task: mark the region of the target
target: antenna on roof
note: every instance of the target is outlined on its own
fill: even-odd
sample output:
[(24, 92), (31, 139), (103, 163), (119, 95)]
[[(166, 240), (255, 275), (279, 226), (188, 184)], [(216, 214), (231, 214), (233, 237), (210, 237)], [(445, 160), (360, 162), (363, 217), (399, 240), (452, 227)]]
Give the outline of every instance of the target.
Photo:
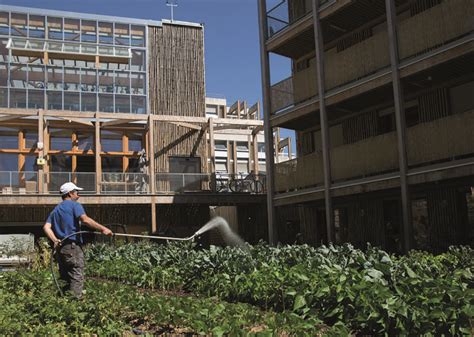
[(174, 7), (178, 7), (177, 0), (166, 0), (166, 5), (170, 7), (171, 11), (171, 20), (173, 23), (174, 19)]

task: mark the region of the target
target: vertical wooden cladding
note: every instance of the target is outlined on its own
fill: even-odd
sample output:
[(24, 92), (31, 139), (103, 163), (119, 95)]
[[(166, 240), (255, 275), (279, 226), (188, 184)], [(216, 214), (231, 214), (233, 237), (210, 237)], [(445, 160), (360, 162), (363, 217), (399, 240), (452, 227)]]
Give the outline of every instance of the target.
[(168, 115), (193, 116), (205, 117), (205, 92), (204, 69), (204, 44), (202, 28), (164, 24), (160, 27), (150, 27), (149, 67), (150, 77), (150, 109), (153, 114)]
[[(169, 24), (164, 23), (162, 27), (149, 27), (149, 92), (150, 108), (151, 114), (183, 116), (205, 117), (205, 91), (204, 68), (204, 37), (202, 28)], [(162, 122), (155, 122), (156, 163), (155, 172), (168, 172), (168, 156), (192, 156), (201, 157), (201, 172), (206, 170), (205, 144), (206, 138), (203, 131), (199, 131)]]

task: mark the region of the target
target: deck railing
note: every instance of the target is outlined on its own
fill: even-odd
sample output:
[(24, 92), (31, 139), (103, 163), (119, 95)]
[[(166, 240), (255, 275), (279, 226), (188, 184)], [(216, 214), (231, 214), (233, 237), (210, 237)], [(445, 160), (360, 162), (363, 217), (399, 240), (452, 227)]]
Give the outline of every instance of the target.
[[(102, 173), (99, 184), (100, 190), (96, 191), (96, 172), (51, 172), (43, 173), (41, 183), (38, 177), (38, 172), (0, 171), (0, 194), (59, 194), (60, 185), (70, 181), (82, 188), (81, 194), (124, 195), (141, 195), (150, 194), (150, 176), (142, 173)], [(156, 194), (175, 194), (195, 192), (220, 193), (238, 193), (261, 194), (266, 193), (266, 174), (242, 173), (237, 174), (217, 173), (212, 174), (204, 173), (155, 173)]]
[(0, 190), (1, 194), (33, 194), (38, 192), (38, 172), (0, 171)]

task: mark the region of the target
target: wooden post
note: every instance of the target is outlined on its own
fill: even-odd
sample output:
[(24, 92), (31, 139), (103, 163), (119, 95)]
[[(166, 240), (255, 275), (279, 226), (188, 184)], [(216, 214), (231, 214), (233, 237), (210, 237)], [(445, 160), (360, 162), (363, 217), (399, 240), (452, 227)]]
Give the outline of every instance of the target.
[(45, 160), (45, 165), (43, 165), (43, 180), (39, 187), (40, 188), (42, 188), (42, 193), (47, 193), (48, 189), (49, 175), (49, 165), (48, 160), (49, 158), (50, 140), (49, 126), (47, 121), (44, 121), (43, 136), (43, 157)]
[[(38, 109), (38, 143), (42, 144), (41, 149), (39, 149), (38, 158), (44, 158), (44, 114), (42, 109)], [(40, 194), (43, 193), (44, 187), (44, 166), (39, 164), (38, 169), (38, 191)]]
[(232, 155), (234, 159), (234, 165), (233, 169), (235, 174), (238, 174), (238, 165), (237, 146), (237, 142), (235, 141), (233, 141), (233, 151)]
[[(128, 141), (128, 135), (124, 133), (123, 132), (122, 139), (122, 151), (126, 153), (127, 152), (129, 152)], [(123, 173), (128, 172), (129, 164), (129, 160), (128, 156), (124, 156), (122, 157), (123, 169), (122, 167)]]
[(156, 203), (154, 198), (156, 197), (152, 196), (152, 200), (150, 205), (151, 211), (151, 232), (152, 234), (157, 232), (157, 228), (156, 213)]
[(274, 245), (277, 241), (277, 233), (275, 229), (276, 217), (273, 199), (274, 195), (274, 151), (273, 134), (270, 122), (271, 110), (270, 81), (270, 72), (269, 57), (266, 45), (267, 35), (267, 27), (266, 0), (258, 0), (260, 47), (261, 68), (262, 88), (265, 114), (264, 112), (264, 118), (266, 149), (267, 202), (268, 234), (270, 244)]
[(327, 233), (327, 239), (329, 243), (334, 241), (335, 237), (334, 234), (332, 201), (331, 196), (331, 176), (330, 153), (330, 149), (329, 128), (326, 109), (325, 98), (325, 86), (324, 63), (324, 46), (320, 22), (319, 11), (319, 0), (313, 0), (312, 6), (313, 12), (313, 20), (315, 45), (317, 78), (319, 89), (319, 112), (321, 131), (324, 172), (324, 183), (325, 205), (325, 209)]
[[(78, 155), (74, 154), (72, 155), (71, 156), (71, 163), (72, 179), (75, 184), (76, 182), (77, 160), (77, 156)], [(72, 148), (73, 152), (76, 153), (78, 150), (78, 140), (77, 131), (73, 131), (71, 134), (71, 140), (73, 145)]]
[(152, 118), (152, 115), (149, 115), (148, 120), (148, 135), (149, 157), (149, 171), (150, 191), (151, 194), (155, 194), (156, 191), (155, 186), (155, 160), (154, 137), (154, 122)]
[(259, 173), (259, 165), (258, 146), (258, 133), (252, 133), (252, 150), (254, 161), (254, 171), (257, 176)]
[(101, 164), (101, 153), (100, 132), (100, 117), (98, 112), (96, 112), (95, 115), (95, 157), (96, 175), (96, 179), (95, 183), (96, 187), (96, 194), (100, 194), (101, 192), (102, 169)]
[(210, 153), (211, 173), (214, 174), (215, 172), (216, 165), (215, 158), (215, 149), (214, 130), (214, 126), (213, 119), (211, 116), (209, 119), (209, 127), (208, 125), (209, 133), (209, 143)]
[(148, 117), (148, 137), (149, 159), (149, 172), (148, 170), (150, 185), (150, 192), (152, 195), (151, 200), (152, 198), (151, 205), (151, 230), (153, 234), (157, 231), (156, 212), (156, 203), (154, 195), (156, 193), (155, 182), (156, 184), (155, 175), (155, 159), (154, 136), (154, 122), (151, 114)]
[(287, 138), (288, 146), (288, 159), (291, 160), (292, 160), (292, 148), (291, 137), (289, 137)]
[(398, 146), (401, 194), (402, 208), (403, 235), (404, 241), (404, 250), (406, 254), (412, 248), (413, 232), (412, 224), (411, 203), (407, 176), (408, 168), (406, 146), (406, 125), (404, 104), (403, 91), (400, 79), (399, 70), (399, 61), (397, 37), (396, 26), (396, 13), (394, 1), (390, 0), (385, 1), (386, 6), (387, 24), (391, 64), (393, 91), (394, 100)]
[[(18, 156), (18, 174), (19, 182), (20, 186), (24, 186), (25, 182), (24, 170), (25, 156), (22, 152)], [(19, 147), (20, 151), (25, 150), (25, 137), (24, 130), (22, 129), (21, 128), (18, 134)]]

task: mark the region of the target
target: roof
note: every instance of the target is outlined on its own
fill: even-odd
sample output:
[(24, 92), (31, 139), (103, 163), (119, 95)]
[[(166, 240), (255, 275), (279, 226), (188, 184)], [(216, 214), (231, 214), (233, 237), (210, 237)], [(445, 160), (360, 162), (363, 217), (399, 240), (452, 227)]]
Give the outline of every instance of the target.
[(0, 5), (0, 11), (8, 11), (21, 13), (25, 13), (48, 16), (56, 16), (70, 18), (76, 18), (109, 22), (127, 23), (132, 24), (152, 26), (162, 26), (163, 23), (194, 27), (203, 27), (203, 24), (181, 21), (173, 21), (164, 19), (160, 21), (155, 20), (121, 17), (106, 15), (101, 15), (64, 11), (54, 10), (38, 8), (6, 5)]

